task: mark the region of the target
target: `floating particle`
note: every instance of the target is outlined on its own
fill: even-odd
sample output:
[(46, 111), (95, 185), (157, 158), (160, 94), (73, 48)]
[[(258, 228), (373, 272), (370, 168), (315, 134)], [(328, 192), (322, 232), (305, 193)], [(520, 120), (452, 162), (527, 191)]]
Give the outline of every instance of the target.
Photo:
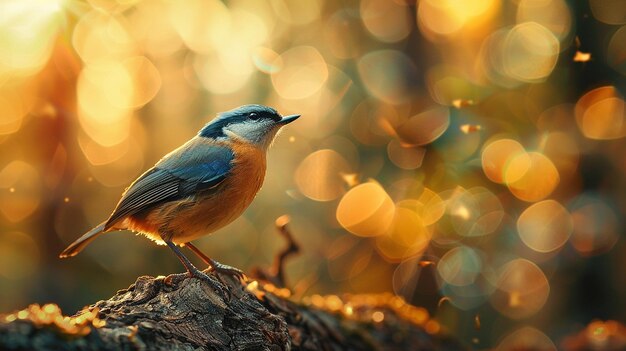
[(435, 262), (430, 260), (422, 260), (417, 264), (421, 267), (425, 267), (435, 265)]
[(340, 173), (340, 174), (342, 178), (349, 187), (354, 187), (354, 186), (359, 184), (358, 175), (357, 173)]
[(465, 134), (467, 134), (479, 131), (482, 129), (482, 126), (480, 125), (464, 124), (459, 127), (459, 129)]
[(458, 109), (474, 105), (474, 101), (470, 99), (456, 99), (452, 101), (452, 105)]
[(574, 62), (587, 62), (591, 60), (591, 53), (587, 53), (579, 51), (576, 51), (575, 55), (573, 59)]

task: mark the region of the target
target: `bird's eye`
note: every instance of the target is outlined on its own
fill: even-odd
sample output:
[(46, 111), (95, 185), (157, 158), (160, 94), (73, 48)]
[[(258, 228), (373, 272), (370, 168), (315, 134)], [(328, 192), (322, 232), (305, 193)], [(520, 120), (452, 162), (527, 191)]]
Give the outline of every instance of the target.
[(255, 120), (259, 119), (259, 115), (258, 114), (253, 112), (254, 113), (250, 113), (248, 117), (253, 120)]

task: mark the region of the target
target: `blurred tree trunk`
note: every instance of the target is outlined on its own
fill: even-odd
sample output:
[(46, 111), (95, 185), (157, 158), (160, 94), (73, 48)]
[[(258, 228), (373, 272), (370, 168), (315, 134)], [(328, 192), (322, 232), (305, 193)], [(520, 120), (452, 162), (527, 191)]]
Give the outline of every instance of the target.
[[(216, 292), (206, 282), (180, 274), (166, 277), (141, 277), (127, 289), (120, 291), (108, 300), (95, 303), (72, 317), (63, 317), (56, 305), (32, 306), (22, 311), (0, 317), (0, 349), (19, 350), (152, 350), (156, 349), (187, 350), (207, 349), (214, 350), (456, 350), (464, 349), (458, 343), (444, 336), (427, 333), (422, 326), (406, 317), (415, 307), (402, 304), (401, 300), (389, 295), (390, 304), (377, 304), (377, 298), (371, 295), (357, 295), (340, 300), (338, 296), (319, 297), (309, 305), (294, 302), (288, 298), (288, 291), (267, 283), (253, 282), (246, 287), (233, 279), (225, 279), (224, 292)], [(316, 308), (320, 301), (328, 301), (329, 308)]]

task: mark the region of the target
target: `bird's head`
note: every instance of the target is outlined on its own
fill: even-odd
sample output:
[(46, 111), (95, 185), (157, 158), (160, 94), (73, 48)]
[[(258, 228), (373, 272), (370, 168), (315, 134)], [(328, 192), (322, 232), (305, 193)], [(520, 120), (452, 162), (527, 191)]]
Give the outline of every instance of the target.
[(261, 105), (246, 105), (224, 112), (220, 113), (217, 117), (202, 128), (199, 133), (200, 137), (219, 139), (239, 138), (247, 142), (252, 143), (260, 147), (267, 148), (271, 143), (281, 127), (297, 119), (301, 115), (293, 115), (282, 117), (275, 109)]

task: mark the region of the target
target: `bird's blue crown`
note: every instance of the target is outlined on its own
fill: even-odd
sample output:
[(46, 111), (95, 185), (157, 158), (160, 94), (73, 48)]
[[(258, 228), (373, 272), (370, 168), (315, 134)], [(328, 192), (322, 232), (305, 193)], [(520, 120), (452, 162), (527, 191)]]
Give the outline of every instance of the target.
[(252, 118), (258, 119), (263, 118), (267, 118), (276, 121), (280, 121), (282, 116), (273, 108), (261, 105), (253, 104), (248, 105), (244, 105), (226, 112), (219, 113), (216, 118), (211, 121), (200, 130), (198, 134), (203, 137), (210, 138), (216, 138), (225, 137), (224, 130), (223, 132), (224, 127), (231, 124), (242, 123)]

